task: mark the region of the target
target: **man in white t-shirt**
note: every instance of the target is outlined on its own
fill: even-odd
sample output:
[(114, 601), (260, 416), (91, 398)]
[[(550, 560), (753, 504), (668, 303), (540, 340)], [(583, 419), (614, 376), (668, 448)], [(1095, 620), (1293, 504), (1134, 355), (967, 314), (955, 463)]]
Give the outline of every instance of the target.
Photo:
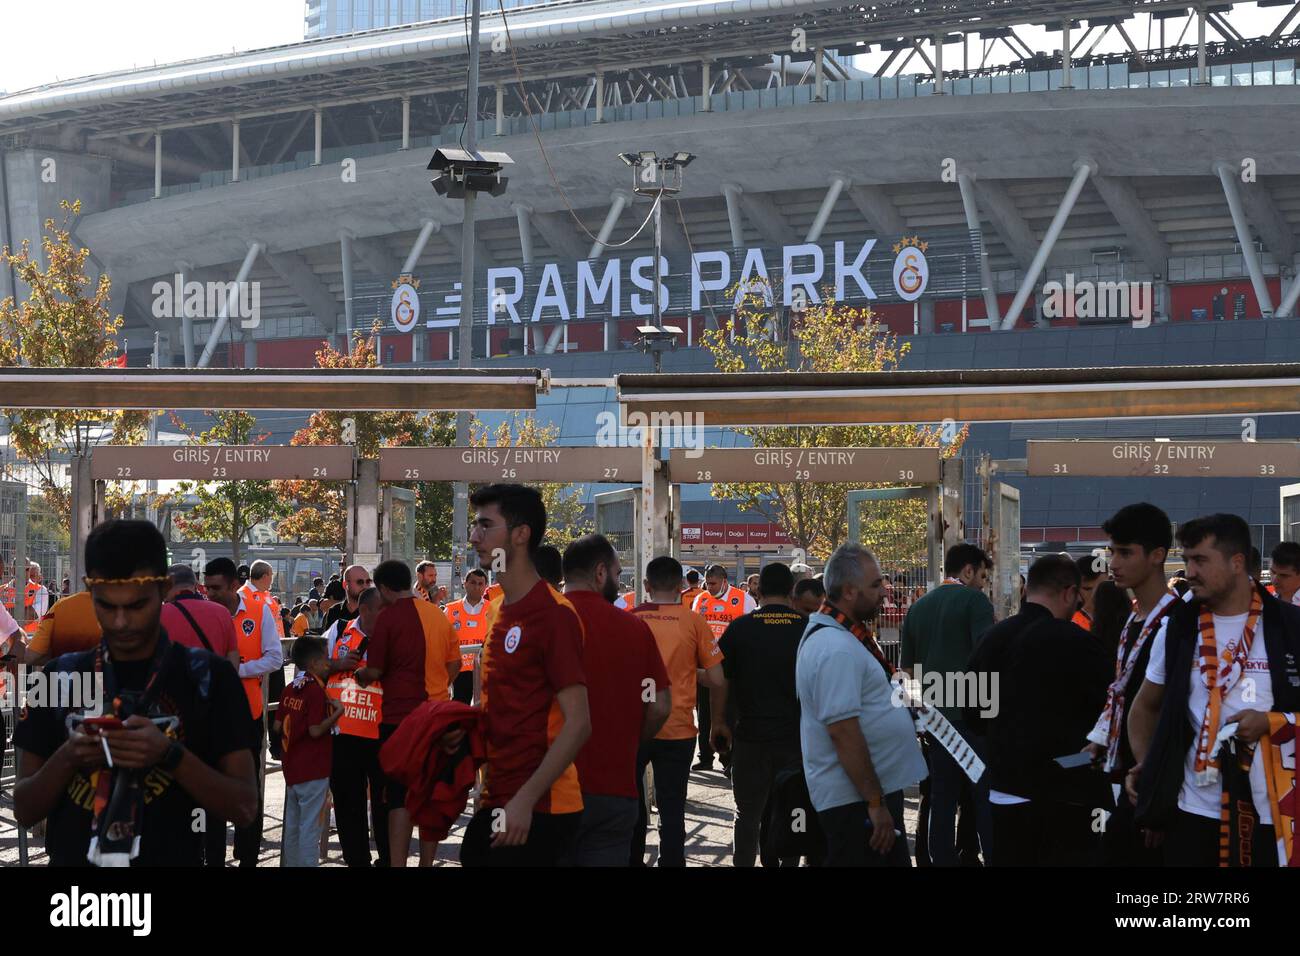
[[(1138, 764), (1125, 779), (1140, 822), (1163, 835), (1166, 866), (1213, 866), (1218, 864), (1223, 782), (1215, 761), (1216, 737), (1226, 724), (1237, 723), (1236, 737), (1252, 745), (1268, 732), (1268, 712), (1274, 708), (1276, 691), (1283, 686), (1288, 697), (1299, 697), (1281, 669), (1295, 670), (1292, 645), (1300, 636), (1300, 616), (1256, 584), (1247, 573), (1250, 548), (1249, 527), (1239, 516), (1218, 514), (1185, 523), (1176, 535), (1183, 548), (1192, 600), (1171, 614), (1154, 638), (1146, 676), (1129, 715), (1128, 735)], [(1260, 826), (1256, 829), (1254, 858), (1266, 865), (1277, 860), (1263, 760), (1253, 760), (1250, 773), (1251, 791)], [(1209, 688), (1201, 657), (1213, 654), (1217, 674), (1214, 691)], [(1207, 610), (1213, 622), (1213, 653), (1201, 618)], [(1181, 780), (1175, 772), (1173, 750), (1182, 750)], [(1300, 701), (1288, 699), (1278, 710), (1295, 710)], [(1223, 655), (1235, 656), (1235, 663), (1225, 672)], [(1211, 707), (1211, 694), (1222, 695), (1217, 707)]]

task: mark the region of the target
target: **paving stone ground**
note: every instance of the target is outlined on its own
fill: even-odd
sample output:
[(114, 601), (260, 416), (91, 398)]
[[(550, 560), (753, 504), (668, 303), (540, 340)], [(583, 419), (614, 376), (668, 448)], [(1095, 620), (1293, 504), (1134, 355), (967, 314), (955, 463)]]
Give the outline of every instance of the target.
[[(691, 774), (686, 815), (686, 853), (689, 866), (730, 866), (732, 862), (732, 822), (734, 805), (728, 780), (719, 772), (702, 771)], [(260, 866), (278, 866), (279, 862), (284, 786), (277, 764), (272, 763), (267, 779), (265, 824)], [(18, 835), (13, 813), (12, 782), (6, 782), (0, 789), (0, 867), (18, 866), (19, 862)], [(457, 866), (461, 834), (470, 817), (464, 815), (439, 848), (435, 866)], [(343, 861), (336, 833), (332, 829), (323, 866), (343, 866)], [(918, 799), (914, 793), (907, 798), (906, 827), (910, 839), (916, 830)], [(47, 861), (41, 840), (29, 837), (29, 865), (45, 865)], [(647, 842), (647, 862), (653, 864), (657, 858), (658, 842), (653, 815)], [(418, 845), (412, 842), (409, 863), (413, 867), (418, 859)]]

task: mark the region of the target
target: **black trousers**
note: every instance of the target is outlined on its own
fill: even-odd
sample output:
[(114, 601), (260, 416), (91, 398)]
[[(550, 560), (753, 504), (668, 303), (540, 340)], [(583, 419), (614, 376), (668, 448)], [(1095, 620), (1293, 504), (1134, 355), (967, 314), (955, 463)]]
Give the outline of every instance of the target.
[(491, 842), (494, 835), (492, 827), (493, 809), (484, 808), (475, 813), (467, 827), (461, 844), (460, 857), (461, 865), (467, 867), (554, 867), (566, 856), (577, 833), (582, 816), (581, 812), (563, 814), (533, 813), (528, 840), (523, 846), (491, 848)]
[(711, 723), (710, 695), (709, 688), (701, 684), (697, 686), (697, 701), (696, 705), (698, 733), (698, 743), (700, 762), (710, 765), (713, 761), (715, 754), (710, 741)]
[[(345, 863), (349, 867), (366, 868), (372, 865), (370, 846), (372, 832), (379, 854), (378, 866), (389, 867), (390, 859), (387, 821), (388, 809), (385, 800), (385, 777), (379, 764), (379, 741), (346, 734), (333, 736), (332, 763), (330, 782), (339, 839)], [(366, 817), (367, 789), (369, 789), (370, 821), (368, 826)]]
[[(1219, 861), (1220, 821), (1178, 809), (1165, 835), (1164, 846), (1164, 865), (1168, 867), (1218, 867)], [(1255, 828), (1253, 840), (1253, 856), (1256, 866), (1275, 867), (1279, 864), (1273, 825), (1261, 824)]]
[(829, 867), (910, 867), (911, 863), (904, 823), (904, 802), (902, 790), (885, 795), (885, 805), (893, 818), (895, 830), (901, 832), (902, 836), (897, 836), (889, 853), (883, 855), (871, 849), (869, 842), (871, 835), (870, 819), (867, 802), (861, 801), (817, 812), (818, 821), (825, 835), (827, 843), (827, 855), (822, 865)]
[[(235, 827), (234, 842), (234, 857), (241, 867), (255, 867), (259, 857), (263, 834), (264, 810), (261, 789), (263, 770), (261, 749), (264, 733), (263, 721), (260, 717), (251, 721), (249, 727), (250, 750), (252, 754), (259, 797), (255, 819), (248, 827)], [(208, 814), (204, 839), (205, 865), (209, 867), (225, 867), (225, 859), (227, 823), (225, 819)]]
[(655, 795), (659, 821), (659, 852), (658, 865), (662, 867), (685, 867), (685, 816), (691, 760), (695, 742), (690, 738), (675, 740), (651, 740), (642, 742), (637, 757), (638, 819), (633, 831), (629, 864), (634, 867), (644, 867), (648, 822), (644, 777), (647, 765), (653, 766)]
[(453, 683), (453, 700), (469, 705), (472, 701), (474, 677), (473, 671), (463, 671), (457, 675)]
[(1107, 821), (1105, 831), (1102, 837), (1103, 862), (1106, 867), (1158, 867), (1163, 865), (1164, 859), (1163, 847), (1146, 848), (1144, 834), (1137, 826), (1134, 819), (1134, 809), (1126, 792), (1122, 788), (1115, 809)]
[(998, 867), (1097, 866), (1101, 860), (1101, 834), (1095, 808), (1039, 800), (1011, 805), (992, 804), (993, 842), (991, 864)]

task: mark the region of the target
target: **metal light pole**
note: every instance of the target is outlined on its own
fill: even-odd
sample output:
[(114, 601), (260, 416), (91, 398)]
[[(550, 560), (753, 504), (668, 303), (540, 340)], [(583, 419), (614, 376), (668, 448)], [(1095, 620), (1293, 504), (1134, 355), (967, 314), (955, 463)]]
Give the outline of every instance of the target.
[[(458, 342), (458, 368), (471, 368), (473, 320), (476, 230), (475, 225), (475, 190), (467, 189), (464, 196), (464, 211), (462, 235), (461, 306)], [(464, 133), (464, 147), (471, 154), (477, 150), (477, 102), (479, 79), (480, 0), (469, 0), (471, 8), (471, 27), (466, 102), (466, 123)], [(453, 485), (453, 530), (452, 581), (448, 592), (453, 597), (458, 596), (468, 560), (467, 547), (468, 513), (468, 483), (456, 481)], [(470, 429), (470, 414), (461, 410), (456, 417), (456, 441), (458, 445), (468, 445)]]

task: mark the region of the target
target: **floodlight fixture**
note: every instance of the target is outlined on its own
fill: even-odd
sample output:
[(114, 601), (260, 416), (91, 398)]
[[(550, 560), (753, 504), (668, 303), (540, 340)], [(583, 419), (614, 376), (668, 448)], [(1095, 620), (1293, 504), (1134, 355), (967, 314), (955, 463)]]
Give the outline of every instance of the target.
[(513, 161), (506, 153), (473, 151), (444, 147), (436, 150), (427, 168), (440, 174), (430, 182), (438, 194), (453, 199), (464, 199), (468, 193), (487, 193), (493, 196), (501, 196), (505, 191), (509, 179), (501, 174), (506, 166), (513, 165)]

